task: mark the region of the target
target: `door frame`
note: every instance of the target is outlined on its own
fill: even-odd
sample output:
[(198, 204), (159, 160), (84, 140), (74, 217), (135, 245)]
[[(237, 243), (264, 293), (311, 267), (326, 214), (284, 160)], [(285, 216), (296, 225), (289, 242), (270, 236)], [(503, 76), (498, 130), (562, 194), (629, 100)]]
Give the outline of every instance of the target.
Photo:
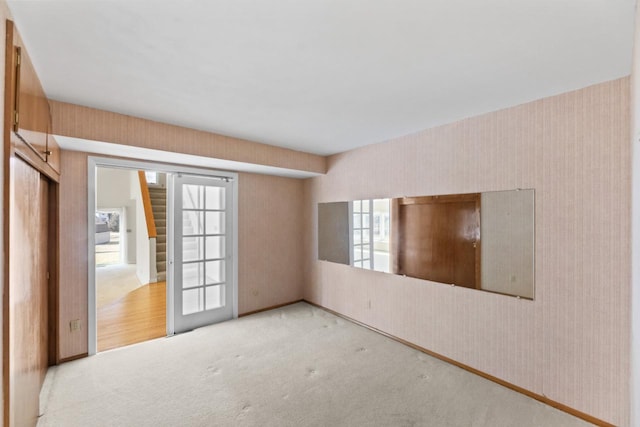
[[(238, 318), (238, 173), (191, 167), (182, 165), (150, 162), (142, 160), (136, 160), (93, 156), (89, 156), (87, 172), (88, 178), (88, 202), (87, 206), (88, 232), (87, 252), (88, 256), (88, 324), (87, 331), (89, 356), (97, 354), (97, 305), (95, 265), (95, 222), (96, 198), (96, 180), (97, 168), (101, 167), (132, 170), (151, 170), (169, 174), (177, 173), (227, 179), (232, 182), (233, 208), (232, 266), (234, 277), (232, 285), (233, 295), (233, 318)], [(167, 336), (173, 335), (173, 322), (174, 318), (173, 305), (173, 277), (171, 277), (171, 262), (169, 262), (167, 273)], [(168, 209), (168, 224), (173, 222), (172, 209)], [(167, 238), (168, 255), (173, 246)], [(173, 203), (173, 198), (168, 194), (167, 203)]]

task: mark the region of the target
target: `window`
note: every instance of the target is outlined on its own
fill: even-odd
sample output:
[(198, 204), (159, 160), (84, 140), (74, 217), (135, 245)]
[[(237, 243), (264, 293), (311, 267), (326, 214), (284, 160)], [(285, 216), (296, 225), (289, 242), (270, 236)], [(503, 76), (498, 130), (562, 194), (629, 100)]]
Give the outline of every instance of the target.
[(352, 203), (352, 255), (353, 253), (352, 262), (355, 267), (370, 269), (372, 268), (371, 247), (371, 206), (371, 200), (357, 200)]
[(352, 265), (356, 267), (386, 272), (390, 272), (389, 239), (389, 231), (390, 199), (380, 199), (370, 200), (357, 200), (352, 202)]
[(372, 209), (374, 221), (374, 226), (372, 242), (373, 264), (372, 269), (378, 271), (387, 272), (391, 272), (390, 257), (390, 199), (376, 199), (372, 201)]
[(147, 182), (147, 184), (159, 184), (158, 173), (159, 172), (151, 171), (145, 171), (145, 175)]

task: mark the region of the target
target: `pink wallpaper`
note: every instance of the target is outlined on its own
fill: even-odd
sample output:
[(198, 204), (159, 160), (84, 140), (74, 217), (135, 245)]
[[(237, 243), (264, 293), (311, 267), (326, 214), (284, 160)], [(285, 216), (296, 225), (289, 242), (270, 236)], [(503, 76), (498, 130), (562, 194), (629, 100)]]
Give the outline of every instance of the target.
[[(88, 304), (87, 286), (88, 282), (88, 229), (87, 219), (88, 201), (87, 178), (88, 174), (87, 154), (79, 152), (61, 151), (61, 174), (59, 186), (59, 214), (60, 220), (59, 227), (59, 252), (60, 256), (59, 287), (59, 358), (63, 359), (83, 354), (88, 352), (87, 326)], [(79, 319), (82, 326), (80, 331), (70, 331), (69, 322), (75, 319)]]
[(99, 141), (216, 158), (321, 173), (326, 172), (326, 158), (322, 156), (216, 134), (125, 115), (67, 103), (51, 100), (53, 134)]
[[(238, 296), (239, 314), (301, 299), (302, 292), (304, 253), (302, 245), (303, 223), (300, 213), (303, 209), (303, 180), (245, 173), (240, 173), (238, 183), (239, 194), (238, 209), (238, 255), (239, 259)], [(62, 151), (62, 172), (60, 186), (60, 236), (60, 258), (60, 357), (64, 359), (85, 353), (88, 349), (87, 336), (87, 283), (88, 279), (87, 230), (87, 153)], [(71, 332), (67, 326), (72, 319), (80, 319), (83, 330)]]
[[(305, 298), (379, 329), (568, 406), (617, 425), (629, 425), (630, 325), (630, 247), (631, 169), (629, 77), (461, 121), (330, 157), (327, 175), (305, 181), (307, 252)], [(536, 278), (535, 301), (531, 301), (317, 261), (316, 203), (366, 198), (479, 192), (519, 188), (536, 188)]]
[(271, 176), (241, 173), (239, 179), (239, 239), (239, 273), (239, 314), (302, 299), (304, 253), (302, 245), (303, 223), (300, 213), (303, 209), (303, 181), (294, 179)]
[(632, 353), (631, 357), (632, 373), (632, 396), (632, 423), (636, 425), (640, 424), (640, 8), (636, 5), (635, 23), (634, 48), (631, 81), (631, 106), (632, 110), (631, 139), (633, 150), (633, 164), (632, 169), (633, 173), (632, 188), (633, 197), (632, 216), (632, 335)]

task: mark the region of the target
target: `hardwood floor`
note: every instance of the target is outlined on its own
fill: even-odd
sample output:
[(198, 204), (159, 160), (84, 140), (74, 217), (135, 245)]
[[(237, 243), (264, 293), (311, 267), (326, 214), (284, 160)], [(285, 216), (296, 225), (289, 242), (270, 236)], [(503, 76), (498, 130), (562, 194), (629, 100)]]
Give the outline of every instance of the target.
[(103, 351), (144, 341), (166, 336), (166, 282), (159, 282), (140, 287), (129, 293), (124, 297), (110, 304), (98, 309), (98, 352)]

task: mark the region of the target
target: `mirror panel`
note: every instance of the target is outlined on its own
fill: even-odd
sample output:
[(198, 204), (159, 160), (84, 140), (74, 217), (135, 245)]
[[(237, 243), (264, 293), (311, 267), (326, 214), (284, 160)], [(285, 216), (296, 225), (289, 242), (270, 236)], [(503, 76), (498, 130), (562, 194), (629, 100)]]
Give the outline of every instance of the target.
[(318, 257), (323, 260), (350, 265), (350, 241), (349, 202), (337, 202), (333, 203), (322, 203), (318, 205)]
[(534, 299), (534, 263), (535, 255), (534, 251), (535, 231), (534, 222), (534, 190), (521, 190), (519, 191), (503, 191), (482, 193), (481, 204), (481, 248), (482, 260), (481, 264), (482, 288), (484, 290)]
[(389, 273), (531, 299), (534, 297), (534, 189), (464, 194), (363, 200), (318, 204), (318, 259)]
[(480, 282), (480, 193), (472, 194), (400, 198), (392, 199), (392, 205), (394, 214), (392, 222), (394, 273), (411, 277), (472, 288), (479, 288)]

